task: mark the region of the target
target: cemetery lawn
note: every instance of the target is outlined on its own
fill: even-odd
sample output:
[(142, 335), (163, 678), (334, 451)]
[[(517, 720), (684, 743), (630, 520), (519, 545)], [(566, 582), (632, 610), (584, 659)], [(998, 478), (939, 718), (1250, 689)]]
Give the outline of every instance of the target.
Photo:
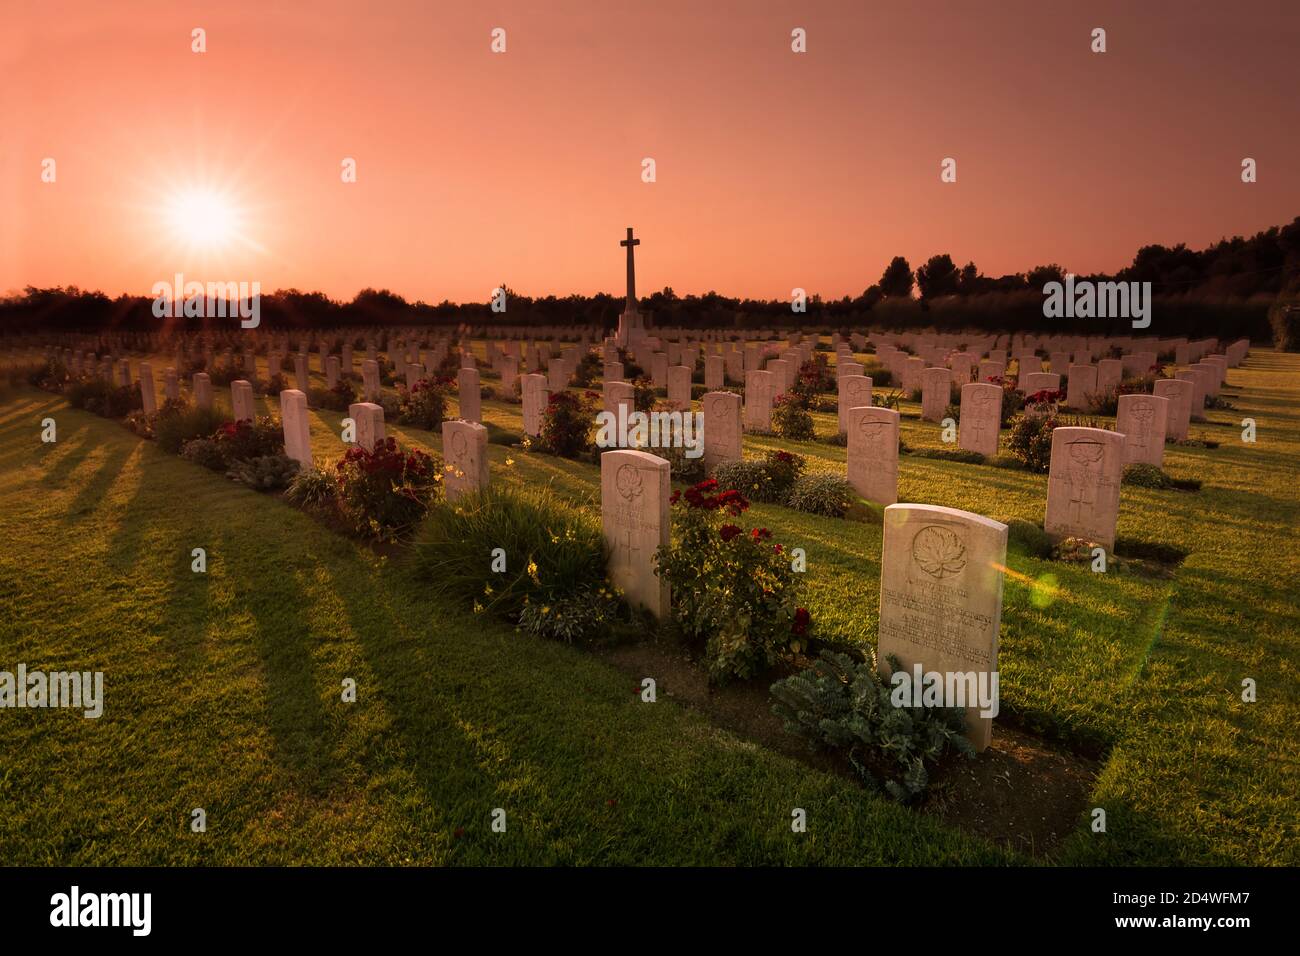
[[(587, 651), (524, 636), (437, 598), (407, 569), (402, 551), (383, 557), (272, 497), (256, 494), (44, 393), (21, 388), (0, 399), (0, 668), (104, 670), (105, 715), (94, 721), (68, 711), (0, 710), (0, 859), (12, 864), (637, 864), (957, 864), (1034, 862), (713, 726), (666, 696), (644, 705), (635, 680)], [(1002, 721), (1103, 761), (1091, 796), (1051, 863), (1095, 865), (1300, 864), (1300, 742), (1293, 716), (1300, 701), (1300, 549), (1282, 546), (1300, 527), (1300, 356), (1257, 349), (1227, 377), (1233, 410), (1214, 410), (1191, 431), (1219, 448), (1168, 447), (1166, 471), (1205, 483), (1199, 493), (1123, 487), (1119, 525), (1121, 563), (1105, 573), (1033, 556), (1012, 538), (1001, 633)], [(807, 603), (820, 634), (874, 644), (879, 581), (880, 525), (814, 517), (776, 506), (754, 506), (745, 518), (808, 552)], [(1046, 476), (908, 455), (900, 460), (900, 498), (1042, 524)], [(492, 482), (547, 483), (579, 505), (598, 490), (597, 467), (491, 444)], [(784, 446), (843, 473), (843, 447), (747, 435), (746, 453)], [(311, 411), (317, 460), (338, 456), (338, 413)], [(904, 402), (903, 439), (911, 448), (940, 448), (939, 433)], [(519, 406), (484, 400), (485, 423), (519, 434)], [(438, 448), (435, 434), (389, 425), (400, 441)], [(40, 420), (57, 418), (58, 443), (40, 443)], [(190, 572), (193, 547), (207, 548), (208, 574)], [(791, 833), (792, 808), (808, 810), (808, 833)], [(193, 808), (207, 810), (208, 833), (189, 832)], [(339, 701), (344, 678), (358, 681), (358, 704)], [(1241, 418), (1258, 422), (1258, 443), (1241, 442)], [(1090, 831), (1090, 808), (1106, 809), (1106, 833)], [(490, 831), (494, 807), (507, 809), (507, 833)], [(1241, 702), (1243, 679), (1257, 682), (1258, 703)], [(832, 415), (815, 415), (821, 435), (835, 429)], [(1125, 554), (1177, 558), (1163, 561), (1123, 560)]]

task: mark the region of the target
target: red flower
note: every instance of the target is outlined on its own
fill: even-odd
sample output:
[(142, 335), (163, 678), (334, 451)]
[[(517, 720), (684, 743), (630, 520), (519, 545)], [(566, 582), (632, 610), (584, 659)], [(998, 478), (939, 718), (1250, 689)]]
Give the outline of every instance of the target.
[(783, 547), (780, 543), (776, 543), (773, 547), (774, 552), (778, 554), (783, 553)]
[(735, 525), (731, 524), (726, 524), (720, 530), (720, 534), (724, 542), (729, 542), (742, 532), (742, 529)]
[(677, 504), (681, 497), (681, 492), (675, 489), (670, 497), (670, 504)]
[(801, 607), (797, 608), (792, 627), (793, 632), (799, 636), (805, 635), (810, 623), (810, 614), (806, 608)]
[[(771, 538), (771, 532), (766, 528), (755, 528), (751, 530), (751, 537), (756, 541), (767, 540)], [(776, 545), (777, 549), (780, 550), (780, 545)]]

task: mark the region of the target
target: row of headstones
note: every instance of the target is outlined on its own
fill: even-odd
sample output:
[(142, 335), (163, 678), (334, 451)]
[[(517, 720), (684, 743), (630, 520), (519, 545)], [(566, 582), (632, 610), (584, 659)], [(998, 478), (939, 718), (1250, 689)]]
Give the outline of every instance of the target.
[[(908, 672), (918, 663), (927, 672), (996, 672), (1002, 598), (1002, 576), (1006, 558), (1007, 526), (973, 513), (923, 504), (894, 504), (885, 509), (878, 639), (878, 661), (895, 655)], [(654, 553), (670, 544), (670, 462), (649, 453), (635, 450), (613, 450), (601, 455), (601, 497), (602, 527), (609, 554), (607, 571), (610, 579), (631, 604), (662, 618), (669, 613), (672, 596), (666, 580), (656, 574)], [(967, 708), (968, 738), (981, 751), (991, 743), (991, 717), (981, 717), (975, 704)]]

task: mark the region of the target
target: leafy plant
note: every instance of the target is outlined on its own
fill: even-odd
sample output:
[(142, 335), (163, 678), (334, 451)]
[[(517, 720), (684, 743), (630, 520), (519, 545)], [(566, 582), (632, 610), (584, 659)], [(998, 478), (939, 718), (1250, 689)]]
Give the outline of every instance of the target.
[(210, 438), (198, 438), (186, 442), (181, 450), (181, 455), (186, 459), (209, 469), (223, 472), (227, 467), (227, 461), (222, 449), (216, 441)]
[(236, 461), (228, 471), (228, 476), (258, 490), (267, 491), (287, 488), (299, 470), (299, 463), (283, 454), (270, 454)]
[(334, 500), (341, 517), (356, 533), (384, 540), (394, 540), (414, 527), (427, 511), (442, 477), (439, 463), (424, 451), (403, 449), (394, 438), (389, 437), (375, 444), (373, 451), (359, 445), (351, 447), (335, 465), (336, 488)]
[(536, 636), (572, 643), (581, 640), (590, 640), (609, 629), (615, 620), (620, 606), (613, 592), (604, 586), (584, 586), (570, 595), (561, 595), (550, 603), (532, 602), (525, 604), (517, 620), (521, 629)]
[(211, 436), (217, 443), (229, 464), (242, 460), (282, 454), (284, 450), (283, 429), (280, 419), (270, 416), (258, 416), (257, 418), (223, 422)]
[(719, 683), (735, 677), (748, 678), (772, 666), (785, 651), (799, 652), (806, 644), (811, 621), (807, 610), (799, 606), (801, 582), (779, 544), (772, 544), (769, 530), (756, 527), (747, 532), (731, 521), (748, 509), (748, 501), (735, 489), (718, 491), (718, 483), (710, 479), (672, 496), (674, 535), (672, 543), (655, 551), (659, 575), (670, 584), (673, 596), (672, 613), (676, 626), (691, 640), (702, 643), (710, 680)]
[[(773, 711), (782, 718), (787, 731), (805, 738), (813, 749), (828, 748), (843, 753), (863, 780), (902, 802), (924, 793), (929, 783), (929, 767), (950, 749), (973, 757), (974, 749), (965, 738), (965, 718), (961, 709), (918, 706), (894, 706), (892, 685), (879, 675), (873, 661), (861, 661), (842, 653), (823, 651), (813, 666), (772, 684)], [(902, 669), (897, 657), (887, 659), (891, 674)]]
[(317, 467), (297, 471), (287, 486), (286, 497), (291, 501), (309, 510), (328, 510), (334, 507), (337, 485), (334, 475)]
[[(512, 622), (520, 622), (525, 608), (532, 607), (537, 615), (584, 592), (607, 588), (605, 573), (607, 551), (599, 518), (589, 509), (576, 508), (547, 489), (510, 490), (490, 488), (432, 508), (415, 541), (413, 566), (417, 575), (440, 593), (445, 593)], [(552, 625), (539, 621), (537, 633)], [(505, 553), (498, 558), (492, 553), (498, 548)]]
[(593, 392), (578, 393), (564, 390), (550, 393), (548, 403), (544, 411), (540, 436), (542, 448), (562, 457), (576, 458), (591, 448), (593, 443), (592, 433), (595, 427), (599, 396)]
[(167, 401), (160, 409), (154, 425), (155, 436), (159, 447), (163, 450), (174, 454), (180, 453), (185, 443), (197, 439), (210, 437), (223, 423), (223, 415), (215, 409), (192, 406), (180, 399)]
[(843, 517), (854, 500), (855, 494), (847, 479), (832, 472), (822, 471), (803, 475), (796, 480), (787, 502), (790, 507), (800, 511), (831, 517)]
[(1009, 453), (1019, 461), (1025, 469), (1038, 473), (1047, 473), (1050, 467), (1052, 432), (1057, 426), (1056, 419), (1051, 416), (1022, 415), (1013, 422), (1007, 438), (1007, 448)]
[(773, 431), (780, 437), (795, 440), (807, 440), (813, 438), (815, 434), (814, 424), (811, 415), (793, 394), (783, 394), (776, 397), (772, 414)]
[(398, 422), (428, 430), (440, 429), (446, 415), (447, 399), (453, 383), (447, 378), (426, 379), (416, 381), (409, 390), (400, 385), (398, 391)]

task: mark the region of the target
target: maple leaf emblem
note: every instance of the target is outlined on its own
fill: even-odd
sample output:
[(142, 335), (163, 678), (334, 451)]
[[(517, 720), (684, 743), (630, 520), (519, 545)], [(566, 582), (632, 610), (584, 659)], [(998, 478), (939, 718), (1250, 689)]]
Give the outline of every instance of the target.
[(937, 579), (942, 579), (959, 573), (966, 565), (967, 561), (965, 544), (957, 533), (947, 528), (932, 525), (921, 529), (914, 538), (912, 552), (917, 565), (927, 574)]

